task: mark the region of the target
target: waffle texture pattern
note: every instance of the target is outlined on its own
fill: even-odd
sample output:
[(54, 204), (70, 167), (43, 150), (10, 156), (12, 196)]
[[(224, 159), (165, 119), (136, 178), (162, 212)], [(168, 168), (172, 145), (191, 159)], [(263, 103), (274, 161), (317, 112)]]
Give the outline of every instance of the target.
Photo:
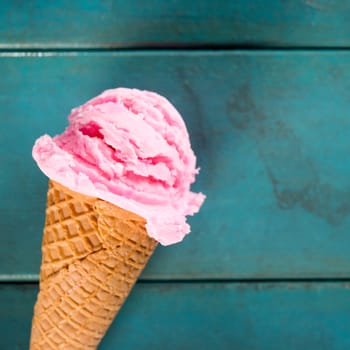
[(42, 262), (40, 274), (40, 289), (34, 311), (30, 346), (30, 350), (47, 349), (96, 349), (125, 300), (156, 247), (157, 242), (147, 234), (144, 219), (105, 201), (76, 193), (55, 182), (50, 181), (47, 200), (46, 219), (42, 244)]

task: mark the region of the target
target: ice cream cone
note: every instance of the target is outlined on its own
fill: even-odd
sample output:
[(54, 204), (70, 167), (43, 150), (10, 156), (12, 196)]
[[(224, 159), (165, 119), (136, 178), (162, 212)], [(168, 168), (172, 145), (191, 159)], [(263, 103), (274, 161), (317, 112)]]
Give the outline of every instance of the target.
[(34, 311), (30, 344), (30, 350), (45, 349), (96, 349), (131, 290), (137, 279), (157, 245), (157, 241), (148, 236), (145, 227), (146, 221), (139, 216), (102, 200), (77, 193), (55, 182), (50, 181), (47, 200), (46, 219), (42, 247), (42, 262), (40, 274), (40, 290)]
[(68, 120), (69, 124), (64, 132), (54, 137), (43, 135), (34, 144), (32, 154), (39, 167), (47, 177), (54, 180), (49, 188), (42, 252), (42, 263), (40, 275), (40, 289), (32, 323), (31, 349), (95, 349), (126, 298), (157, 244), (168, 245), (180, 242), (191, 231), (185, 217), (195, 214), (203, 203), (205, 195), (191, 191), (190, 187), (199, 171), (184, 120), (169, 100), (154, 92), (123, 88), (107, 90), (71, 111)]

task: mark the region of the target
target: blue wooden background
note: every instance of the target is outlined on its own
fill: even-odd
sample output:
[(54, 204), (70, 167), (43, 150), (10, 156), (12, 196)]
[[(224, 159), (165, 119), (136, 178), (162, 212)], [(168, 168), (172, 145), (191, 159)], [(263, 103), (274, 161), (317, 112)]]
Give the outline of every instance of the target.
[(203, 191), (208, 197), (200, 213), (190, 219), (192, 232), (183, 243), (169, 247), (158, 247), (135, 289), (101, 345), (101, 349), (272, 349), (318, 349), (333, 350), (350, 349), (350, 50), (350, 2), (337, 0), (231, 1), (111, 1), (15, 1), (5, 0), (0, 3), (0, 161), (0, 349), (27, 349), (32, 312), (37, 289), (47, 179), (41, 174), (31, 157), (31, 148), (35, 139), (44, 133), (55, 134), (63, 131), (69, 110), (105, 89), (118, 86), (136, 87), (156, 91), (168, 97), (184, 116), (201, 171), (194, 189)]

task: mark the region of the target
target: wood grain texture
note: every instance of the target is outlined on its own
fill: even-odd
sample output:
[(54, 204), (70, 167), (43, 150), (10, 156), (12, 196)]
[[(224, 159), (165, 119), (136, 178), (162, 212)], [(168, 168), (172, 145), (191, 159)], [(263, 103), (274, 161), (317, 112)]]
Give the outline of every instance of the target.
[(194, 189), (203, 191), (208, 197), (200, 213), (190, 219), (193, 231), (182, 244), (158, 248), (143, 275), (143, 279), (196, 278), (234, 278), (347, 277), (350, 267), (350, 257), (348, 253), (350, 220), (350, 169), (349, 148), (350, 54), (344, 51), (300, 52), (266, 51), (199, 52), (177, 51), (145, 52), (48, 53), (44, 54), (2, 53), (0, 59), (0, 71), (6, 72), (0, 81), (1, 121), (0, 231), (2, 243), (0, 247), (0, 273), (3, 279), (28, 278), (39, 271), (41, 241), (47, 185), (47, 180), (40, 172), (31, 157), (31, 149), (35, 139), (45, 133), (53, 135), (64, 130), (68, 111), (106, 88), (117, 86), (137, 87), (156, 91), (169, 97), (183, 115), (190, 131), (193, 147), (198, 156), (198, 163), (202, 170)]
[[(277, 350), (283, 349), (290, 350), (306, 350), (310, 349), (327, 350), (347, 350), (350, 346), (350, 309), (348, 284), (305, 284), (301, 283), (291, 284), (278, 283), (272, 284), (189, 283), (145, 284), (138, 283), (111, 327), (98, 350), (113, 349), (204, 349)], [(0, 341), (0, 349), (24, 349), (28, 346), (32, 309), (38, 286), (29, 284), (19, 285), (0, 284), (0, 323), (2, 331)]]
[(238, 45), (280, 47), (288, 46), (299, 47), (348, 47), (350, 43), (350, 5), (348, 1), (334, 0), (305, 0), (301, 1), (287, 0), (267, 1), (263, 0), (239, 1), (223, 0), (218, 3), (210, 0), (189, 2), (185, 0), (164, 1), (160, 0), (141, 1), (137, 0), (124, 1), (120, 0), (108, 0), (104, 1), (92, 0), (79, 1), (59, 0), (49, 3), (43, 0), (23, 1), (3, 0), (0, 6), (0, 48), (95, 48), (146, 47), (221, 45)]

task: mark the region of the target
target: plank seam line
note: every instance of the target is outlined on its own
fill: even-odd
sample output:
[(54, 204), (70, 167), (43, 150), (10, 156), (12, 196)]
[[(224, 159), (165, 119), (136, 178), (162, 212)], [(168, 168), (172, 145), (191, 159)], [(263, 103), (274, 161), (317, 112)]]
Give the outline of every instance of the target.
[(136, 53), (140, 53), (149, 52), (154, 53), (167, 51), (180, 53), (183, 52), (224, 52), (231, 51), (254, 52), (272, 52), (276, 51), (285, 52), (324, 52), (331, 51), (346, 52), (350, 50), (350, 46), (266, 46), (224, 45), (211, 45), (189, 46), (164, 46), (156, 47), (158, 46), (122, 47), (40, 47), (5, 47), (0, 44), (0, 54), (19, 55), (46, 55), (74, 53), (76, 54), (80, 53), (109, 52), (121, 53), (125, 52)]
[[(350, 283), (350, 278), (325, 277), (323, 278), (313, 278), (308, 278), (241, 278), (237, 279), (233, 278), (194, 278), (190, 279), (178, 278), (169, 279), (155, 278), (140, 278), (136, 283), (143, 284), (155, 284), (159, 283), (164, 284), (198, 284), (207, 283), (218, 284), (222, 283), (233, 284), (280, 284), (297, 283), (301, 284), (310, 283)], [(32, 275), (0, 275), (0, 284), (4, 284), (9, 283), (14, 284), (39, 283), (39, 275)]]

